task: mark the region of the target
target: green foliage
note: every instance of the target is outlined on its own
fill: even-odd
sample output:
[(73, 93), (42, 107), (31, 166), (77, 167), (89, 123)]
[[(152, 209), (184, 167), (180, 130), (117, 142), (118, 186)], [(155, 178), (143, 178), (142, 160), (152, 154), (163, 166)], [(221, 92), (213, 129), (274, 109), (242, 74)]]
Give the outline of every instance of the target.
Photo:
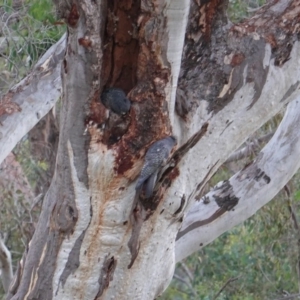
[(32, 16), (35, 20), (38, 20), (42, 22), (47, 22), (54, 23), (55, 19), (53, 13), (53, 8), (52, 1), (46, 0), (40, 1), (42, 0), (36, 0), (34, 1), (31, 0), (26, 2), (30, 5), (29, 7), (28, 14)]
[[(23, 2), (20, 6), (16, 7), (12, 1), (0, 1), (0, 9), (6, 13), (0, 22), (0, 37), (5, 38), (7, 46), (0, 57), (0, 88), (2, 95), (14, 84), (22, 79), (45, 51), (61, 37), (65, 30), (65, 26), (55, 24), (55, 9), (51, 0), (28, 0)], [(1, 69), (6, 69), (5, 74), (1, 74)]]

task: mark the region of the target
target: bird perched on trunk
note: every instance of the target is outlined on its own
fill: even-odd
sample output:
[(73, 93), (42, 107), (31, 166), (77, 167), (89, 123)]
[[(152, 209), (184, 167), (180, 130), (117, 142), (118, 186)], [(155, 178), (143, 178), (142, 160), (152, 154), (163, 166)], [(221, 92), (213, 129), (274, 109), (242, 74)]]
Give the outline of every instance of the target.
[(130, 109), (131, 105), (131, 103), (122, 89), (112, 87), (105, 90), (104, 91), (101, 96), (101, 101), (106, 108), (119, 115), (123, 115), (127, 113)]
[(145, 161), (139, 177), (136, 186), (137, 191), (145, 187), (145, 197), (147, 198), (151, 197), (157, 177), (159, 171), (161, 167), (165, 165), (168, 159), (173, 148), (177, 143), (176, 137), (170, 136), (153, 143), (147, 151), (145, 157)]

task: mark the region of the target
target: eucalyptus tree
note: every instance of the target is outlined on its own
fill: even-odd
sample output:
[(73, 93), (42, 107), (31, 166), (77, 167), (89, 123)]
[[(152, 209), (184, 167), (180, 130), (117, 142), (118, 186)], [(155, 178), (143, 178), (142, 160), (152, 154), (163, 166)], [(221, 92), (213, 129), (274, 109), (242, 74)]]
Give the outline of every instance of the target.
[[(22, 89), (12, 91), (5, 100), (21, 107), (30, 97), (29, 86), (38, 86), (51, 75), (53, 84), (61, 81), (56, 68), (61, 60), (62, 102), (60, 121), (60, 138), (54, 176), (44, 201), (38, 225), (10, 288), (8, 299), (154, 299), (166, 289), (173, 275), (175, 263), (201, 248), (235, 225), (245, 220), (274, 197), (299, 168), (299, 120), (300, 116), (299, 89), (300, 62), (299, 29), (300, 6), (297, 0), (274, 0), (259, 9), (252, 17), (237, 24), (229, 23), (226, 13), (228, 1), (175, 0), (105, 1), (70, 1), (55, 0), (59, 16), (67, 21), (68, 29), (65, 52), (57, 56), (58, 47), (32, 72), (43, 72), (38, 81), (36, 76), (30, 77)], [(228, 180), (220, 183), (205, 196), (203, 187), (223, 163), (247, 138), (288, 104), (286, 114), (273, 137), (253, 162)], [(154, 142), (171, 135), (177, 136), (177, 145), (165, 165), (161, 167), (152, 196), (148, 199), (135, 186), (143, 164), (146, 151)], [(124, 90), (132, 103), (128, 114), (118, 115), (107, 111), (100, 101), (102, 90), (114, 86)], [(2, 142), (7, 138), (7, 124), (22, 114), (16, 109), (3, 121)], [(58, 89), (53, 86), (44, 96), (48, 97)], [(21, 102), (15, 100), (27, 90)]]

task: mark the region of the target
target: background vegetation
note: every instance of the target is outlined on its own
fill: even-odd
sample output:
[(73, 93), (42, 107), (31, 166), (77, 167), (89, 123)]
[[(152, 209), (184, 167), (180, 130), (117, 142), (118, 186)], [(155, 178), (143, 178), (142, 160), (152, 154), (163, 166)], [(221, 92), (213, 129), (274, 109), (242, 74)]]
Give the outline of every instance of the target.
[(0, 0), (0, 96), (6, 92), (10, 88), (24, 77), (42, 54), (59, 39), (65, 30), (65, 26), (59, 25), (56, 23), (54, 6), (51, 0)]
[[(298, 221), (300, 214), (300, 191), (299, 174), (297, 174), (284, 190), (278, 194), (274, 200), (245, 222), (226, 233), (212, 243), (193, 255), (178, 264), (172, 283), (161, 299), (168, 300), (201, 299), (206, 300), (216, 299), (229, 300), (242, 299), (246, 300), (267, 299), (282, 299), (285, 295), (291, 299), (296, 298), (300, 290), (300, 259), (300, 233)], [(51, 0), (11, 1), (0, 0), (0, 96), (22, 79), (45, 51), (60, 38), (66, 28), (55, 20), (55, 11)], [(3, 185), (0, 178), (0, 235), (5, 239), (7, 246), (11, 249), (15, 268), (30, 237), (37, 219), (38, 211), (35, 207), (39, 200), (37, 182), (48, 168), (50, 163), (46, 157), (37, 159), (34, 154), (32, 141), (27, 135), (14, 151), (23, 169), (24, 175), (27, 179), (36, 198), (29, 200), (29, 196), (16, 191), (12, 192), (14, 183)], [(249, 16), (265, 2), (264, 0), (230, 0), (229, 14), (232, 21), (236, 22)], [(252, 155), (237, 162), (225, 164), (212, 179), (209, 186), (228, 178), (235, 172), (253, 159), (260, 146), (253, 147)], [(281, 118), (280, 114), (257, 132), (251, 139), (248, 144), (259, 137), (275, 130)], [(3, 290), (0, 290), (0, 298), (4, 297)]]

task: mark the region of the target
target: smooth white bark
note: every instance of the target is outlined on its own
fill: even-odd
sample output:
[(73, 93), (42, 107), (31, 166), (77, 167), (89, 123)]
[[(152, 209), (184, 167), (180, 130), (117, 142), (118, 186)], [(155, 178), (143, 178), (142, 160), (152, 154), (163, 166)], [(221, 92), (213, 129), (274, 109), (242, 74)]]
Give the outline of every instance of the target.
[[(195, 203), (185, 218), (180, 232), (187, 232), (176, 241), (176, 261), (179, 261), (203, 247), (211, 242), (223, 233), (252, 216), (260, 208), (271, 200), (284, 186), (287, 183), (300, 167), (300, 133), (299, 129), (300, 119), (300, 95), (296, 99), (289, 104), (284, 118), (270, 142), (265, 146), (257, 157), (253, 164), (231, 177), (229, 182), (233, 189), (233, 195), (239, 198), (238, 205), (231, 211), (227, 212), (212, 222), (202, 226), (197, 227), (197, 222), (207, 219), (215, 213), (219, 208), (214, 197), (220, 193), (217, 188), (208, 193), (201, 201)], [(262, 178), (254, 178), (253, 171), (258, 169), (270, 178), (269, 183)], [(192, 229), (193, 225), (197, 228)]]
[(174, 127), (175, 107), (176, 95), (178, 80), (181, 64), (182, 55), (184, 43), (186, 28), (188, 21), (189, 12), (190, 8), (190, 0), (170, 0), (166, 12), (168, 23), (169, 32), (169, 36), (167, 54), (168, 60), (171, 65), (171, 73), (172, 71), (171, 80), (167, 89), (167, 98), (169, 105), (169, 116), (172, 127)]
[(66, 34), (61, 39), (46, 52), (38, 62), (33, 71), (11, 90), (13, 94), (11, 101), (18, 104), (22, 111), (9, 115), (5, 115), (0, 118), (1, 122), (0, 131), (0, 164), (2, 162), (15, 146), (38, 122), (54, 105), (59, 98), (61, 93), (61, 78), (60, 73), (61, 67), (61, 63), (65, 49), (66, 39)]

